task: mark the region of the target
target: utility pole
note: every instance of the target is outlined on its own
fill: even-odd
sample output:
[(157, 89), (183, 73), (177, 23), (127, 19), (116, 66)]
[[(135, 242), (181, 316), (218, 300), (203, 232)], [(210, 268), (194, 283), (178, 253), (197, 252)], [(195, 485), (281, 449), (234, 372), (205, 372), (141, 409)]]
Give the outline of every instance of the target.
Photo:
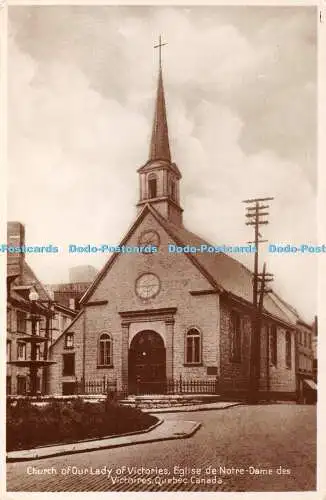
[[(256, 374), (255, 379), (255, 394), (258, 394), (259, 386), (260, 370), (261, 334), (263, 314), (263, 306), (264, 298), (265, 294), (270, 293), (272, 290), (265, 285), (273, 280), (273, 273), (266, 273), (266, 263), (264, 263), (262, 273), (258, 273), (258, 296), (259, 296), (257, 309), (255, 331), (256, 329), (255, 344), (255, 358), (256, 362), (255, 371)], [(269, 341), (270, 343), (269, 334), (269, 329), (267, 326), (266, 331), (266, 377), (267, 387), (266, 392), (269, 393)]]
[(254, 314), (251, 340), (250, 359), (250, 371), (249, 380), (248, 401), (251, 403), (256, 403), (258, 398), (259, 381), (260, 371), (260, 343), (261, 321), (264, 293), (262, 287), (258, 288), (258, 285), (263, 283), (264, 288), (267, 277), (264, 267), (264, 274), (259, 275), (259, 245), (267, 240), (261, 239), (262, 235), (259, 231), (260, 226), (269, 224), (265, 217), (270, 214), (266, 210), (270, 207), (266, 202), (275, 199), (271, 197), (258, 198), (243, 200), (247, 205), (247, 211), (246, 216), (248, 220), (245, 225), (254, 226), (254, 241), (247, 242), (255, 245), (253, 284), (253, 296)]

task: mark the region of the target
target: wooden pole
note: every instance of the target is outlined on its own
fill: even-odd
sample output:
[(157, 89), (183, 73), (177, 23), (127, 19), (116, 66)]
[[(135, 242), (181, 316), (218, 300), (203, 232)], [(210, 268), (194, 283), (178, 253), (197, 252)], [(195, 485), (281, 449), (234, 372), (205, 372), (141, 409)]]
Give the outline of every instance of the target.
[[(261, 295), (258, 302), (259, 267), (259, 244), (267, 240), (262, 240), (259, 231), (259, 226), (268, 224), (268, 221), (261, 218), (269, 214), (264, 210), (270, 207), (263, 203), (274, 199), (270, 197), (265, 198), (259, 198), (244, 200), (243, 202), (248, 204), (246, 216), (248, 220), (245, 224), (254, 226), (254, 241), (248, 243), (254, 243), (255, 247), (253, 282), (253, 302), (254, 308), (252, 326), (250, 353), (250, 366), (249, 377), (248, 402), (253, 404), (257, 402), (259, 385), (260, 369), (260, 346), (261, 324), (261, 320), (263, 304), (263, 299), (264, 291)], [(265, 274), (265, 265), (264, 272)]]

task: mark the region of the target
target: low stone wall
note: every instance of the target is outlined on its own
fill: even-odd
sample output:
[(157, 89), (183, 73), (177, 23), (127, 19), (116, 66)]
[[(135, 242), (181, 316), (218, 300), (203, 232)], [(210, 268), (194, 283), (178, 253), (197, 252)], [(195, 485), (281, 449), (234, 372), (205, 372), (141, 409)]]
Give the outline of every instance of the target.
[(7, 396), (7, 401), (13, 405), (22, 400), (28, 401), (32, 404), (38, 406), (49, 404), (55, 401), (64, 401), (64, 402), (76, 400), (81, 399), (86, 402), (93, 402), (104, 401), (107, 397), (104, 395), (69, 395), (65, 396), (61, 395), (55, 395), (33, 396), (35, 397), (29, 396), (21, 396), (15, 395), (13, 396)]

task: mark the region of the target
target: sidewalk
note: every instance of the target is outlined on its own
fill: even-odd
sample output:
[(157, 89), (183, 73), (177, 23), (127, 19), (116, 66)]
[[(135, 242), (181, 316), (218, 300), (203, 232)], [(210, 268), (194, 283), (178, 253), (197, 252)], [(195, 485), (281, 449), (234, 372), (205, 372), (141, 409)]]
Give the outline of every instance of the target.
[(19, 450), (6, 453), (6, 462), (13, 462), (31, 460), (76, 453), (126, 446), (136, 444), (191, 437), (197, 431), (201, 425), (199, 422), (189, 421), (177, 421), (171, 420), (163, 421), (161, 420), (152, 430), (123, 436), (105, 438), (75, 443), (41, 447), (29, 450)]

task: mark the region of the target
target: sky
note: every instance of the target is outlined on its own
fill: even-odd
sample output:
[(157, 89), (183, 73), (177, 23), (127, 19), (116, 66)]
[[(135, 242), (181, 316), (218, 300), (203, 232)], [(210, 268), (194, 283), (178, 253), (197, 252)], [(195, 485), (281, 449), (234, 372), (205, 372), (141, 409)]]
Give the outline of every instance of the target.
[[(274, 196), (270, 207), (269, 224), (261, 230), (270, 243), (285, 244), (317, 243), (316, 198), (316, 70), (316, 12), (314, 7), (144, 7), (10, 6), (9, 10), (8, 187), (8, 219), (25, 223), (27, 245), (58, 245), (61, 249), (60, 254), (28, 256), (27, 260), (43, 283), (68, 282), (68, 269), (74, 265), (87, 264), (101, 268), (109, 256), (68, 254), (68, 244), (118, 244), (135, 218), (138, 195), (137, 169), (147, 161), (157, 80), (158, 54), (153, 47), (160, 33), (168, 45), (163, 48), (163, 71), (172, 158), (182, 172), (181, 193), (185, 227), (216, 244), (241, 244), (252, 239), (252, 231), (245, 223), (245, 208), (241, 200), (258, 196)], [(316, 310), (317, 260), (315, 255), (269, 254), (265, 247), (260, 255), (276, 278), (272, 286), (310, 322)], [(244, 256), (239, 259), (252, 269), (252, 256)]]

